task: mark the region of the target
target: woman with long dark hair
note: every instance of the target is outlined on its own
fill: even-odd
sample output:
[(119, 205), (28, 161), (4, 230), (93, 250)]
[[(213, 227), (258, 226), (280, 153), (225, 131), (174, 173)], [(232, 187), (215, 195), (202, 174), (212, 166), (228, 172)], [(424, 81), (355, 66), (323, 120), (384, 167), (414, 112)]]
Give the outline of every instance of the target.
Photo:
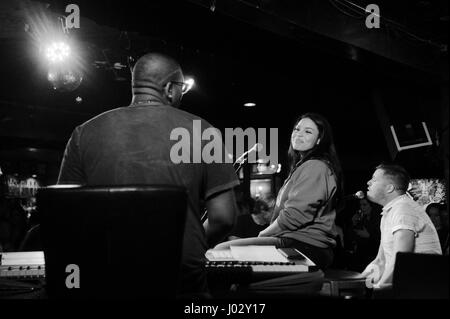
[(336, 237), (335, 224), (336, 212), (341, 210), (342, 206), (343, 183), (341, 166), (335, 149), (331, 127), (324, 117), (315, 113), (308, 113), (301, 116), (297, 121), (291, 134), (290, 145), (288, 153), (290, 161), (290, 172), (278, 194), (271, 223), (267, 228), (260, 232), (259, 236), (255, 238), (240, 239), (219, 244), (216, 248), (221, 249), (227, 248), (233, 245), (274, 245), (279, 248), (284, 247), (296, 248), (303, 253), (322, 269), (327, 268), (333, 262), (333, 249), (336, 244)]

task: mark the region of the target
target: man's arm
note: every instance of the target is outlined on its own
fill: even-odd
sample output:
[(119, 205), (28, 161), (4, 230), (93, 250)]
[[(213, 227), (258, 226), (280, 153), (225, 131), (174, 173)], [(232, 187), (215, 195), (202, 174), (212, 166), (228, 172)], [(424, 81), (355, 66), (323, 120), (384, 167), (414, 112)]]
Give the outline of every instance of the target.
[(379, 249), (377, 255), (373, 261), (368, 265), (362, 273), (361, 275), (362, 277), (366, 277), (371, 283), (372, 284), (377, 283), (380, 279), (384, 271), (385, 260), (383, 247), (382, 246), (380, 242)]
[(86, 180), (85, 176), (83, 172), (81, 160), (79, 152), (79, 126), (73, 131), (72, 135), (67, 144), (63, 157), (57, 182), (57, 184), (85, 184)]
[(405, 229), (400, 229), (394, 233), (394, 253), (401, 252), (413, 252), (414, 250), (415, 239), (413, 231)]
[(273, 223), (259, 233), (258, 237), (265, 237), (274, 236), (282, 231), (281, 227), (279, 225), (277, 220), (276, 219)]
[(395, 263), (395, 259), (398, 252), (413, 252), (414, 250), (415, 239), (414, 238), (414, 232), (410, 230), (404, 229), (400, 229), (395, 231), (393, 235), (394, 243), (394, 257), (393, 262), (386, 266), (386, 268), (379, 282), (380, 285), (387, 284), (391, 284), (392, 282)]
[(209, 198), (206, 202), (206, 206), (208, 214), (208, 218), (204, 223), (204, 225), (208, 246), (213, 247), (222, 241), (232, 229), (234, 224), (237, 210), (237, 207), (233, 188)]

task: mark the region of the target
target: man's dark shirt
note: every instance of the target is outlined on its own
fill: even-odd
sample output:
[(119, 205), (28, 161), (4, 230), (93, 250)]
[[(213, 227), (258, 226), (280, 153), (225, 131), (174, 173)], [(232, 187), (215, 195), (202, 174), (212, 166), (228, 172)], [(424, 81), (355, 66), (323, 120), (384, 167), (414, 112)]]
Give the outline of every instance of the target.
[[(139, 184), (163, 184), (183, 186), (188, 190), (188, 208), (183, 249), (182, 267), (184, 292), (196, 292), (203, 289), (206, 285), (203, 269), (204, 254), (207, 248), (205, 233), (200, 218), (203, 213), (199, 203), (220, 192), (230, 189), (239, 184), (238, 180), (231, 164), (209, 163), (193, 163), (192, 145), (190, 149), (190, 163), (173, 163), (170, 156), (172, 146), (178, 142), (181, 137), (175, 136), (174, 140), (170, 140), (172, 130), (176, 128), (184, 128), (189, 132), (192, 144), (193, 130), (193, 120), (201, 120), (201, 130), (211, 127), (209, 123), (191, 114), (167, 105), (133, 105), (115, 109), (102, 114), (77, 127), (72, 134), (65, 151), (58, 180), (58, 184), (116, 185)], [(202, 141), (202, 147), (210, 141)]]
[(235, 236), (240, 238), (257, 237), (261, 231), (268, 227), (268, 224), (264, 225), (260, 225), (255, 222), (250, 214), (243, 214), (238, 217), (236, 221), (235, 226), (231, 232), (230, 232), (229, 236)]

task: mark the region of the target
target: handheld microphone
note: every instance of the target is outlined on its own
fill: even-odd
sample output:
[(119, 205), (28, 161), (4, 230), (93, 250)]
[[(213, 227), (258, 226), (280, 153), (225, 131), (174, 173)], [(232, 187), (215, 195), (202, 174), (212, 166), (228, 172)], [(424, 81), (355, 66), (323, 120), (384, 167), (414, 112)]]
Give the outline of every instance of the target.
[(344, 200), (355, 199), (361, 199), (365, 198), (365, 195), (363, 191), (357, 191), (356, 193), (344, 196)]
[(253, 147), (246, 152), (241, 155), (236, 161), (235, 163), (238, 164), (243, 164), (247, 159), (250, 154), (256, 151), (257, 152), (261, 151), (263, 147), (263, 144), (259, 143), (256, 143)]

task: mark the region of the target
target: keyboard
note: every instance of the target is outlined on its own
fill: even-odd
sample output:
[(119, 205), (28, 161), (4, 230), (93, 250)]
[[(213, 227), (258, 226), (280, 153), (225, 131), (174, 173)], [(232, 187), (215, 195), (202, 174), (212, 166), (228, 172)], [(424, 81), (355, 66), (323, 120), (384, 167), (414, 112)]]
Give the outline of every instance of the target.
[(229, 279), (236, 279), (236, 281), (248, 281), (275, 278), (279, 277), (312, 271), (313, 267), (302, 264), (296, 264), (293, 262), (246, 262), (230, 261), (226, 262), (220, 261), (207, 261), (205, 266), (209, 277), (226, 277)]
[(28, 279), (34, 279), (45, 278), (45, 265), (44, 256), (43, 252), (9, 252), (5, 253), (0, 253), (0, 278)]

